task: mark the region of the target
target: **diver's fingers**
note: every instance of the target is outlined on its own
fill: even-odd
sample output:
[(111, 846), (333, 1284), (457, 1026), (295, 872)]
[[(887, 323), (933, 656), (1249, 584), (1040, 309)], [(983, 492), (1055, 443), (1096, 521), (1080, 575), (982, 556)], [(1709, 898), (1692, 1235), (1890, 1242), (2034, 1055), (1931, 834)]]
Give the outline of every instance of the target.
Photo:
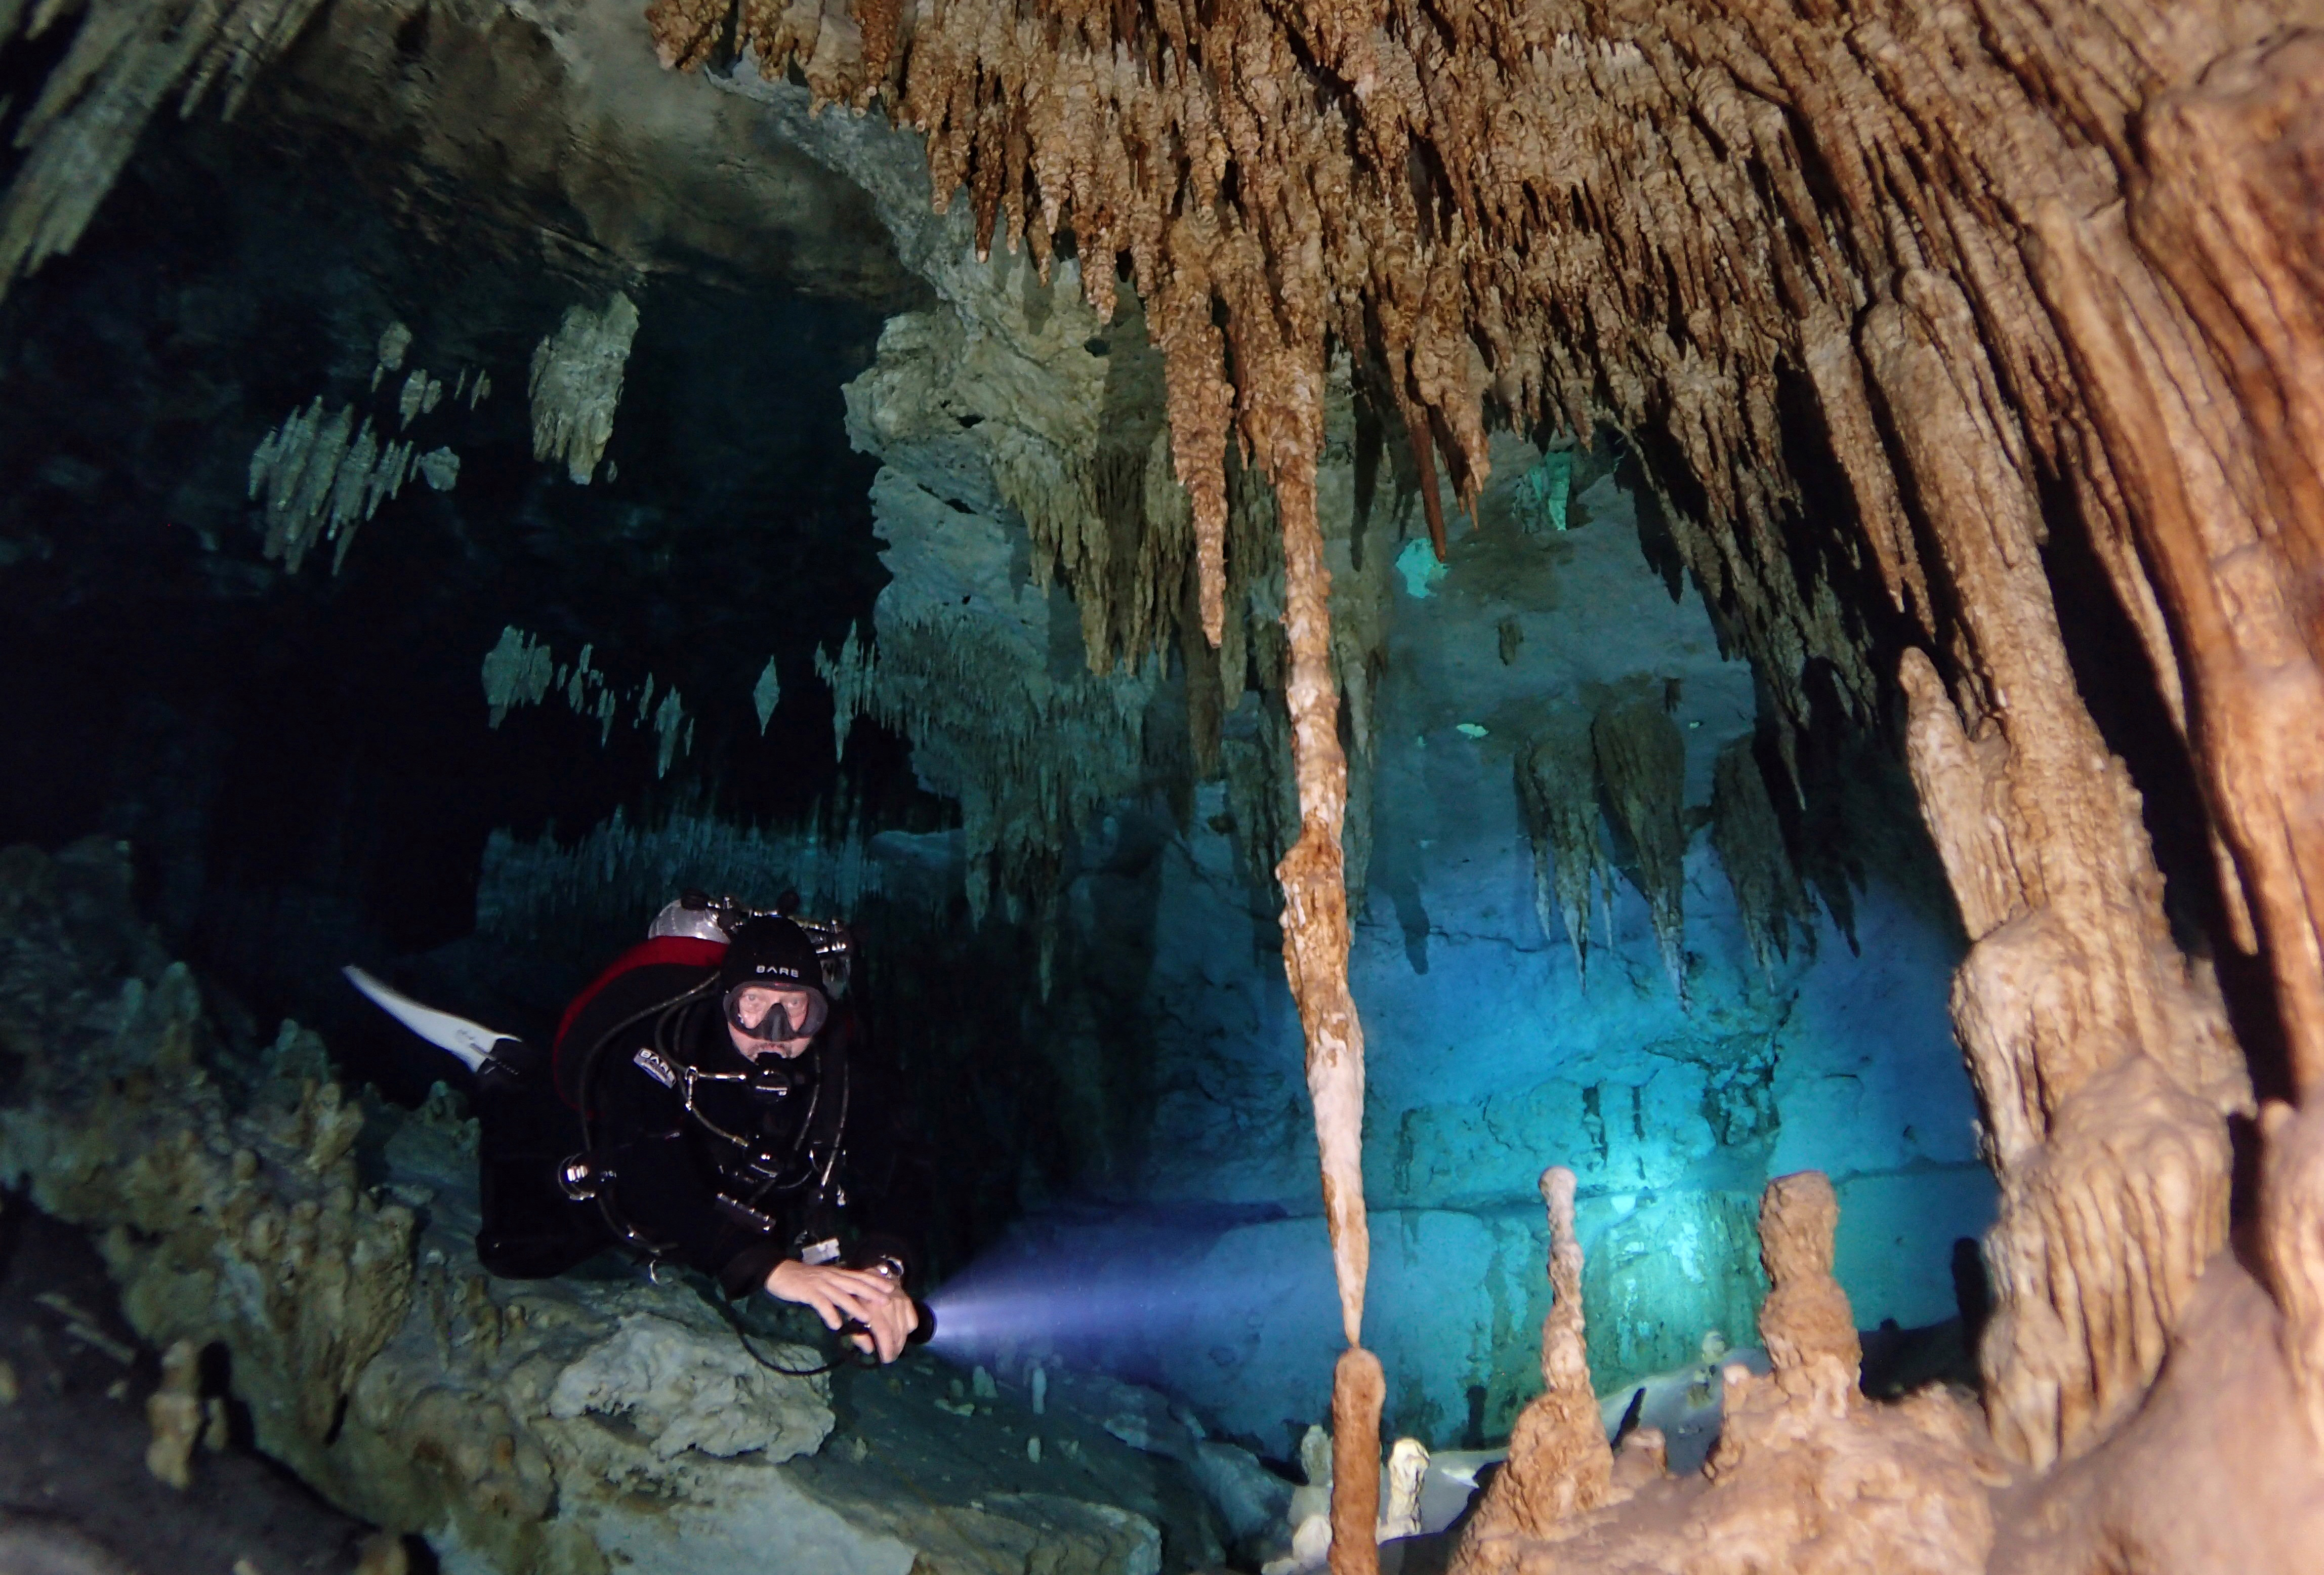
[(909, 1335), (918, 1322), (918, 1312), (909, 1299), (899, 1294), (890, 1298), (883, 1308), (881, 1317), (872, 1326), (877, 1333), (880, 1359), (883, 1363), (891, 1362), (900, 1354)]
[(844, 1283), (833, 1286), (830, 1294), (835, 1303), (846, 1309), (850, 1315), (868, 1323), (878, 1314), (885, 1299), (856, 1285)]
[(850, 1337), (851, 1341), (858, 1349), (869, 1354), (878, 1355), (883, 1363), (892, 1359), (870, 1333), (860, 1333)]

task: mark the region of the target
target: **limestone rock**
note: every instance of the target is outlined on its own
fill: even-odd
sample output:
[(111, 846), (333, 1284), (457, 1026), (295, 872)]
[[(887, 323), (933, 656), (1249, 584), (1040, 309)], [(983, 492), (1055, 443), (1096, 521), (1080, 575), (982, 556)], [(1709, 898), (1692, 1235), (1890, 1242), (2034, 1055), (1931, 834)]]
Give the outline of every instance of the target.
[(207, 1419), (199, 1393), (198, 1353), (190, 1340), (179, 1340), (163, 1354), (161, 1384), (146, 1402), (146, 1412), (152, 1436), (144, 1459), (149, 1471), (157, 1478), (181, 1491), (190, 1481), (190, 1460), (195, 1445), (204, 1437)]
[[(1770, 1569), (1824, 1575), (1868, 1570), (1929, 1575), (1977, 1575), (1996, 1541), (1996, 1516), (1988, 1488), (2006, 1482), (1970, 1408), (1941, 1388), (1924, 1391), (1892, 1406), (1871, 1405), (1856, 1394), (1856, 1340), (1843, 1295), (1829, 1276), (1837, 1207), (1826, 1178), (1808, 1172), (1771, 1183), (1762, 1203), (1763, 1251), (1774, 1286), (1762, 1323), (1776, 1370), (1757, 1379), (1738, 1363), (1726, 1368), (1725, 1430), (1705, 1478), (1677, 1484), (1657, 1481), (1658, 1440), (1646, 1440), (1612, 1472), (1590, 1508), (1520, 1526), (1505, 1518), (1487, 1528), (1481, 1509), (1453, 1565), (1462, 1571), (1660, 1571), (1671, 1575), (1737, 1575)], [(1504, 1475), (1519, 1468), (1520, 1432)]]
[(1609, 1494), (1612, 1458), (1590, 1385), (1582, 1293), (1583, 1260), (1573, 1230), (1574, 1175), (1570, 1170), (1554, 1166), (1542, 1174), (1541, 1190), (1547, 1214), (1550, 1241), (1549, 1267), (1556, 1298), (1541, 1332), (1544, 1393), (1526, 1406), (1511, 1434), (1508, 1461), (1489, 1487), (1462, 1540), (1463, 1557), (1486, 1558), (1488, 1546), (1510, 1536), (1545, 1536), (1562, 1522), (1597, 1507)]
[(604, 309), (594, 311), (581, 304), (568, 308), (556, 333), (541, 340), (532, 356), (529, 383), (535, 458), (562, 463), (575, 484), (587, 484), (604, 455), (620, 398), (628, 355), (639, 323), (637, 309), (625, 294), (616, 292)]
[(1223, 1441), (1208, 1440), (1196, 1443), (1191, 1469), (1196, 1481), (1236, 1542), (1248, 1543), (1262, 1538), (1280, 1525), (1291, 1506), (1293, 1486), (1263, 1466), (1250, 1451)]
[[(690, 1448), (721, 1459), (759, 1451), (773, 1464), (819, 1448), (835, 1421), (810, 1383), (781, 1380), (753, 1365), (740, 1363), (732, 1340), (713, 1340), (673, 1320), (647, 1312), (626, 1315), (615, 1331), (558, 1375), (547, 1400), (549, 1415), (566, 1420), (593, 1413), (622, 1419), (644, 1435), (654, 1456), (666, 1460)], [(793, 1368), (812, 1368), (818, 1359), (804, 1347), (778, 1346), (767, 1352), (770, 1359)]]

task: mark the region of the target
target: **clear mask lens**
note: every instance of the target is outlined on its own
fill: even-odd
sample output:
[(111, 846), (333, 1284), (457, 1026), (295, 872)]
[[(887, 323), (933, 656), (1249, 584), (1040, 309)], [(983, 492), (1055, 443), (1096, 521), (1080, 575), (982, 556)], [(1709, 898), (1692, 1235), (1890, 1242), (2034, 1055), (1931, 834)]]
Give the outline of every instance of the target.
[(725, 1000), (727, 1020), (740, 1034), (761, 1042), (774, 1044), (810, 1037), (823, 1027), (829, 1009), (822, 993), (809, 990), (779, 989), (747, 983), (729, 992)]

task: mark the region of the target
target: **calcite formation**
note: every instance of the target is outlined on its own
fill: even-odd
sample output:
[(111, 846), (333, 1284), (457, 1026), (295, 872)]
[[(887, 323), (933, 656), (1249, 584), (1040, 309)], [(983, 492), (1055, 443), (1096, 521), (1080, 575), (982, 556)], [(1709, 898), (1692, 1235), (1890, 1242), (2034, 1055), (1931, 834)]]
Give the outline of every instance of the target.
[(1600, 842), (1598, 779), (1591, 748), (1588, 714), (1576, 706), (1559, 705), (1516, 760), (1517, 796), (1533, 856), (1535, 906), (1545, 935), (1555, 935), (1561, 924), (1572, 953), (1578, 977), (1587, 985), (1591, 911), (1601, 904), (1610, 909), (1612, 892), (1611, 870)]
[(558, 662), (552, 649), (525, 630), (505, 625), (501, 636), (484, 659), (480, 672), (491, 727), (499, 728), (511, 710), (543, 703), (554, 693), (576, 715), (598, 723), (600, 746), (606, 744), (616, 720), (641, 728), (650, 725), (657, 737), (656, 776), (666, 776), (674, 759), (691, 751), (695, 724), (676, 686), (659, 686), (651, 672), (636, 685), (616, 689), (604, 672), (593, 666), (594, 646), (586, 644), (571, 662)]
[(319, 541), (333, 544), (332, 568), (337, 574), (359, 528), (400, 491), (414, 472), (414, 446), (409, 442), (380, 442), (367, 416), (358, 424), (354, 406), (344, 406), (327, 414), (319, 395), (304, 410), (295, 410), (263, 438), (250, 457), (248, 492), (254, 501), (263, 499), (265, 524), (263, 555), (298, 574), (308, 552)]
[(0, 197), (0, 290), (75, 245), (156, 113), (173, 99), (188, 115), (217, 87), (225, 114), (235, 112), (258, 69), (288, 47), (317, 9), (318, 0), (234, 0), (189, 8), (142, 0), (88, 0), (35, 4), (10, 0), (0, 7), (0, 46), (69, 26), (73, 36), (12, 134), (14, 146), (25, 152)]
[(1687, 996), (1683, 940), (1683, 861), (1687, 834), (1680, 821), (1684, 795), (1684, 742), (1661, 695), (1633, 693), (1601, 709), (1592, 719), (1591, 735), (1593, 754), (1612, 814), (1633, 850), (1639, 882), (1648, 901), (1655, 934), (1667, 975), (1683, 1002)]
[[(2305, 1570), (2324, 1521), (2324, 1465), (2311, 1441), (2313, 1388), (2299, 1353), (2314, 1348), (2316, 1266), (2324, 1255), (2309, 1191), (2319, 1150), (2312, 1121), (2278, 1106), (2266, 1123), (2271, 1208), (2261, 1225), (2273, 1294), (2225, 1251), (2213, 1257), (2184, 1294), (2161, 1380), (2080, 1459), (2043, 1477), (2012, 1463), (1963, 1393), (1936, 1385), (1884, 1405), (1859, 1391), (1860, 1347), (1853, 1311), (1831, 1272), (1839, 1203), (1827, 1179), (1813, 1171), (1776, 1178), (1764, 1193), (1758, 1225), (1770, 1290), (1758, 1316), (1771, 1372), (1757, 1378), (1740, 1363), (1725, 1368), (1721, 1436), (1701, 1477), (1679, 1481), (1665, 1476), (1660, 1440), (1641, 1432), (1608, 1471), (1595, 1410), (1555, 1423), (1569, 1409), (1555, 1381), (1512, 1438), (1510, 1459), (1472, 1520), (1452, 1567), (1461, 1571), (1659, 1571), (1665, 1575), (1740, 1575), (1747, 1570), (2071, 1573)], [(1579, 1343), (1580, 1320), (1552, 1313), (1544, 1354)], [(1552, 1198), (1553, 1274), (1564, 1244)]]
[(1779, 962), (1787, 955), (1795, 932), (1800, 944), (1812, 953), (1815, 933), (1815, 911), (1786, 849), (1782, 829), (1748, 739), (1740, 739), (1723, 748), (1714, 765), (1710, 837), (1726, 872), (1755, 962), (1764, 977), (1772, 978)]
[(564, 465), (572, 482), (586, 485), (595, 475), (610, 437), (623, 383), (628, 356), (639, 323), (637, 309), (625, 294), (616, 292), (604, 308), (595, 310), (577, 304), (567, 309), (556, 332), (540, 341), (531, 358), (529, 386), (535, 458)]
[[(1980, 1441), (1975, 1413), (1941, 1389), (1925, 1392), (1895, 1406), (1875, 1407), (1857, 1392), (1857, 1339), (1847, 1300), (1829, 1274), (1838, 1204), (1823, 1176), (1805, 1172), (1772, 1182), (1762, 1201), (1761, 1232), (1771, 1290), (1760, 1319), (1773, 1373), (1756, 1379), (1739, 1364), (1726, 1368), (1723, 1435), (1703, 1477), (1681, 1484), (1663, 1476), (1661, 1438), (1644, 1429), (1616, 1464), (1609, 1459), (1594, 1405), (1573, 1409), (1569, 1421), (1513, 1436), (1510, 1459), (1464, 1540), (1454, 1567), (1465, 1571), (1508, 1570), (1820, 1571), (1858, 1570), (1966, 1572), (1981, 1570), (1995, 1531), (1987, 1488), (2007, 1480)], [(1579, 1344), (1579, 1316), (1554, 1336), (1561, 1346)], [(1557, 1491), (1500, 1490), (1512, 1476)]]
[(1543, 1536), (1562, 1522), (1606, 1502), (1611, 1489), (1612, 1457), (1590, 1383), (1582, 1289), (1584, 1257), (1573, 1230), (1574, 1174), (1562, 1166), (1545, 1171), (1540, 1187), (1548, 1221), (1549, 1268), (1555, 1300), (1541, 1331), (1543, 1392), (1522, 1412), (1511, 1436), (1509, 1461), (1493, 1480), (1463, 1534), (1462, 1550), (1471, 1558), (1484, 1558), (1487, 1546), (1512, 1535)]

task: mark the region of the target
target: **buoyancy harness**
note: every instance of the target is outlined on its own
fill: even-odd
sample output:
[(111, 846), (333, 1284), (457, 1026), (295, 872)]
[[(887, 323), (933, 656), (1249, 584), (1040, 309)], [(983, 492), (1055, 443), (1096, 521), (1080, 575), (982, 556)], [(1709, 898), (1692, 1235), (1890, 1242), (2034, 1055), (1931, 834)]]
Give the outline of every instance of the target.
[[(618, 1204), (618, 1156), (603, 1144), (596, 1098), (611, 1049), (650, 1020), (648, 1043), (632, 1047), (629, 1059), (644, 1073), (677, 1094), (687, 1118), (708, 1142), (719, 1181), (712, 1202), (723, 1218), (742, 1230), (771, 1237), (782, 1231), (784, 1211), (796, 1227), (787, 1248), (808, 1263), (830, 1262), (841, 1257), (836, 1218), (846, 1202), (839, 1172), (852, 1099), (845, 1024), (832, 1023), (807, 1054), (813, 1064), (762, 1057), (736, 1071), (704, 1068), (684, 1048), (692, 1036), (724, 1033), (716, 1000), (717, 973), (620, 1019), (594, 1038), (569, 1073), (564, 1061), (570, 1030), (587, 1005), (617, 978), (644, 966), (671, 964), (715, 970), (726, 949), (719, 942), (662, 935), (626, 952), (577, 998), (561, 1021), (552, 1059), (559, 1091), (580, 1115), (584, 1147), (560, 1165), (558, 1181), (567, 1198), (594, 1203), (614, 1239), (657, 1274), (676, 1249), (640, 1229)], [(828, 994), (837, 999), (851, 981), (853, 941), (844, 925), (786, 916), (814, 942)], [(724, 929), (765, 914), (727, 899), (718, 903), (690, 893), (680, 904), (714, 912)], [(802, 1098), (808, 1109), (793, 1117), (787, 1103)]]

